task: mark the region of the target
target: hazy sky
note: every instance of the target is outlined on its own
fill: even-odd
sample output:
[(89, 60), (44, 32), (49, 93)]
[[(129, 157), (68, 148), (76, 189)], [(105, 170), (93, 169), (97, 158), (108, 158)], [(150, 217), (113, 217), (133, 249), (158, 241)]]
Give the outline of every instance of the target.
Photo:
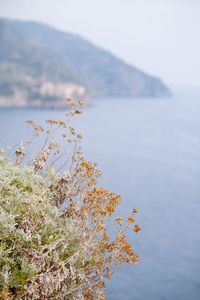
[(126, 61), (154, 75), (162, 78), (167, 83), (173, 87), (179, 85), (195, 86), (200, 85), (200, 0), (0, 0), (0, 16), (9, 17), (19, 19), (35, 20), (47, 23), (64, 30), (80, 34), (96, 44), (110, 51)]

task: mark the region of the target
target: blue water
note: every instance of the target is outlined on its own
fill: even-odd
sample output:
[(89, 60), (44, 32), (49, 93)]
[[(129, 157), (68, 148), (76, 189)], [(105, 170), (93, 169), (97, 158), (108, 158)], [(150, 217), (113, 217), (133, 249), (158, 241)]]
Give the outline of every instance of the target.
[[(118, 211), (119, 214), (127, 215), (129, 210), (134, 206), (138, 207), (140, 212), (137, 216), (137, 221), (143, 229), (137, 236), (130, 231), (129, 235), (133, 242), (134, 247), (141, 259), (140, 263), (133, 267), (128, 266), (122, 267), (108, 284), (107, 293), (109, 300), (200, 300), (200, 294), (200, 138), (200, 92), (191, 91), (180, 93), (169, 99), (101, 99), (94, 101), (77, 123), (84, 136), (84, 143), (83, 147), (87, 158), (98, 162), (100, 167), (104, 171), (103, 184), (108, 188), (122, 195), (124, 200)], [(23, 123), (25, 119), (33, 119), (38, 122), (47, 118), (58, 118), (63, 116), (63, 111), (16, 109), (0, 109), (0, 137), (1, 145), (13, 145), (28, 134), (28, 130)]]

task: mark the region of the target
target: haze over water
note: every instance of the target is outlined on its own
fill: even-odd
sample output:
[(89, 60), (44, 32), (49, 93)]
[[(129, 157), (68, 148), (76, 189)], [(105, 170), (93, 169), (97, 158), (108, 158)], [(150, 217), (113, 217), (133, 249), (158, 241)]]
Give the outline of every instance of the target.
[[(141, 258), (141, 262), (137, 265), (132, 267), (124, 267), (117, 272), (108, 284), (107, 294), (109, 300), (143, 300), (147, 299), (158, 300), (200, 300), (200, 241), (199, 228), (200, 206), (200, 109), (200, 91), (191, 90), (187, 92), (178, 92), (176, 96), (166, 99), (103, 99), (95, 100), (91, 106), (84, 113), (77, 122), (78, 127), (84, 136), (84, 142), (83, 149), (87, 159), (97, 161), (104, 174), (102, 182), (106, 187), (122, 195), (123, 201), (117, 213), (127, 216), (129, 211), (134, 207), (138, 208), (137, 222), (142, 228), (141, 234), (136, 235), (130, 231), (130, 235), (134, 240), (135, 249)], [(63, 118), (64, 111), (20, 109), (0, 109), (0, 134), (1, 146), (12, 145), (24, 139), (28, 134), (29, 130), (24, 124), (25, 120), (32, 119), (39, 123), (48, 118)]]

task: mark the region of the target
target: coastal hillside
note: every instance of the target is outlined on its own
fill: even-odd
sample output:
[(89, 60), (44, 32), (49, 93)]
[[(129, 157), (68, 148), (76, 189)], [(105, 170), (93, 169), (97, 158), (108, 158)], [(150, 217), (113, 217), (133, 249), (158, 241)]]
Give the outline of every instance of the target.
[(160, 79), (150, 76), (134, 67), (117, 58), (110, 53), (96, 46), (79, 36), (74, 34), (63, 32), (46, 25), (35, 22), (14, 21), (6, 19), (0, 19), (0, 106), (21, 106), (44, 107), (62, 107), (64, 104), (63, 99), (67, 97), (83, 98), (94, 97), (155, 97), (170, 96), (170, 91)]

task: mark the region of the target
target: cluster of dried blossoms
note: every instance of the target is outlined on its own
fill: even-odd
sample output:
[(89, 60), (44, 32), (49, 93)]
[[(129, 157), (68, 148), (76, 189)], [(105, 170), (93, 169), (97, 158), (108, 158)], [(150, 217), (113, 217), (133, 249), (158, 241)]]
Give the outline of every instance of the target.
[[(70, 124), (73, 117), (81, 113), (82, 101), (78, 105), (70, 99), (66, 99), (71, 109), (66, 116), (66, 121), (46, 120), (47, 128), (38, 125), (31, 121), (26, 121), (33, 129), (33, 137), (45, 135), (45, 141), (35, 156), (24, 167), (23, 162), (25, 156), (27, 145), (31, 144), (33, 139), (18, 147), (16, 151), (16, 161), (14, 165), (1, 156), (0, 165), (0, 200), (1, 204), (0, 239), (1, 243), (0, 250), (0, 299), (89, 299), (105, 300), (105, 278), (110, 279), (114, 270), (119, 266), (125, 263), (134, 264), (138, 262), (138, 257), (131, 245), (126, 239), (125, 230), (130, 227), (136, 234), (141, 229), (135, 222), (135, 216), (137, 209), (133, 209), (132, 214), (125, 220), (119, 217), (114, 220), (118, 227), (118, 233), (114, 239), (110, 238), (107, 229), (107, 221), (114, 213), (120, 201), (120, 196), (103, 188), (98, 186), (98, 180), (101, 174), (94, 164), (85, 160), (81, 151), (80, 144), (82, 137)], [(61, 139), (67, 143), (67, 153), (61, 146)]]

